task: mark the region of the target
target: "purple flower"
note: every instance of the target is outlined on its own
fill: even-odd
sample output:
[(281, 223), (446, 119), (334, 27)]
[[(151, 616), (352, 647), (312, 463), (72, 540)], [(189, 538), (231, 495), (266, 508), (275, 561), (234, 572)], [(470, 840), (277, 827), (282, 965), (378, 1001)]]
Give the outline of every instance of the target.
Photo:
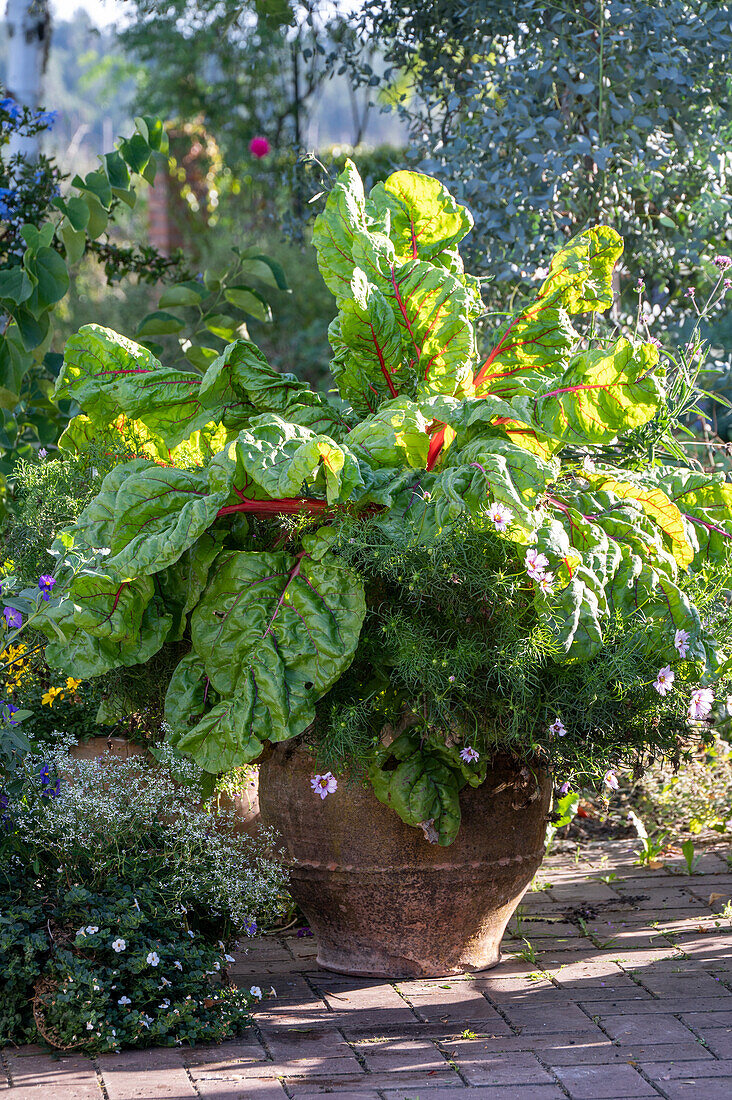
[(9, 726), (13, 727), (18, 725), (18, 720), (13, 720), (12, 716), (20, 709), (15, 705), (11, 703), (5, 703), (3, 709), (3, 717), (8, 722)]
[(313, 931), (308, 927), (302, 927), (297, 930), (297, 938), (313, 937)]
[(47, 457), (48, 453), (47, 448), (43, 447), (39, 449), (38, 456), (39, 458), (44, 459)]
[(652, 685), (659, 694), (659, 695), (664, 696), (672, 690), (675, 678), (675, 674), (669, 665), (660, 669), (655, 680)]
[(246, 923), (244, 927), (245, 932), (249, 935), (255, 935), (257, 931), (257, 925), (256, 920), (253, 919)]
[(53, 798), (57, 797), (60, 792), (61, 779), (57, 776), (54, 781), (51, 776), (49, 765), (43, 765), (40, 770), (40, 774), (42, 790), (42, 796), (48, 796)]
[(685, 295), (685, 297), (694, 299), (695, 295), (695, 289), (694, 287), (690, 287), (686, 290)]
[(56, 579), (50, 575), (40, 575), (38, 582), (38, 586), (44, 599), (47, 603), (50, 598), (51, 590), (56, 583)]
[(466, 763), (471, 763), (476, 762), (479, 758), (479, 754), (472, 746), (465, 746), (459, 753), (461, 759)]
[(566, 781), (560, 786), (559, 791), (559, 795), (566, 795), (570, 789), (570, 785), (569, 781)]
[(713, 262), (721, 272), (729, 268), (732, 267), (732, 257), (722, 254), (713, 257)]
[(675, 638), (674, 645), (682, 659), (687, 658), (688, 648), (688, 644), (690, 636), (688, 631), (681, 629), (677, 629), (675, 633)]
[(612, 770), (608, 770), (603, 777), (603, 781), (608, 788), (612, 790), (619, 790), (619, 783), (615, 774)]
[(449, 683), (454, 683), (456, 679), (454, 675), (450, 675), (448, 678)]
[(563, 737), (567, 735), (567, 730), (560, 718), (558, 716), (549, 727), (550, 732), (556, 736)]
[(641, 293), (645, 288), (644, 281), (642, 277), (639, 277), (636, 284), (636, 289)]
[(331, 772), (327, 772), (322, 775), (315, 775), (310, 782), (312, 790), (323, 800), (330, 794), (335, 792), (338, 786), (338, 782)]
[(22, 614), (14, 608), (8, 607), (6, 606), (3, 611), (8, 629), (19, 629), (23, 623)]
[(725, 290), (729, 290), (732, 286), (732, 279), (728, 278), (724, 280), (723, 285), (723, 289)]

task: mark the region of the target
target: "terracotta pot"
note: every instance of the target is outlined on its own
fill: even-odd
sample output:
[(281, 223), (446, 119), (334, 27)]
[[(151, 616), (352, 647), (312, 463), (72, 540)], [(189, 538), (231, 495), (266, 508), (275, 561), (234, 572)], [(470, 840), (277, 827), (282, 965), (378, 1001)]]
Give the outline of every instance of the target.
[(309, 920), (318, 942), (318, 965), (346, 974), (395, 978), (448, 975), (491, 968), (500, 960), (500, 942), (508, 921), (541, 862), (552, 783), (543, 770), (536, 776), (506, 757), (495, 761), (483, 785), (461, 791), (462, 824), (456, 840), (448, 848), (428, 843), (421, 830), (406, 825), (365, 786), (340, 784), (338, 791), (321, 801), (309, 788), (314, 769), (309, 753), (290, 742), (271, 747), (260, 767), (260, 802), (263, 822), (277, 829), (291, 856), (291, 892)]
[(233, 798), (223, 792), (216, 796), (216, 807), (221, 810), (234, 813), (236, 820), (235, 829), (239, 832), (254, 836), (258, 832), (261, 821), (259, 798), (258, 792), (259, 782), (258, 769), (254, 769), (251, 775), (243, 782), (241, 790)]

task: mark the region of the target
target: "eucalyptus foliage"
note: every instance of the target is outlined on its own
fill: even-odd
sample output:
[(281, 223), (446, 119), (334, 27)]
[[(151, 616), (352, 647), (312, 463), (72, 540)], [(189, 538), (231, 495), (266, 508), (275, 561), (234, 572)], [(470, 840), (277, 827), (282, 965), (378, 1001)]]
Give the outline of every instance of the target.
[(696, 0), (584, 0), (566, 5), (537, 0), (365, 0), (361, 7), (362, 33), (382, 48), (392, 69), (408, 74), (407, 88), (398, 106), (411, 128), (415, 164), (439, 176), (476, 215), (480, 224), (472, 246), (476, 267), (490, 259), (490, 271), (504, 281), (526, 278), (529, 257), (539, 264), (564, 237), (602, 220), (622, 233), (628, 246), (627, 266), (657, 288), (659, 303), (675, 300), (682, 308), (685, 283), (678, 260), (698, 268), (711, 241), (722, 247), (730, 229), (727, 153), (732, 125), (729, 78), (732, 43), (732, 8), (728, 2)]
[[(732, 485), (685, 462), (669, 431), (680, 369), (667, 376), (656, 346), (633, 333), (594, 336), (593, 317), (611, 307), (613, 270), (624, 245), (615, 230), (601, 224), (578, 235), (557, 252), (535, 297), (516, 314), (483, 362), (477, 358), (474, 324), (483, 311), (478, 281), (465, 272), (458, 248), (473, 220), (436, 179), (399, 171), (365, 195), (356, 168), (349, 162), (328, 197), (313, 232), (321, 271), (339, 309), (329, 331), (339, 400), (331, 402), (290, 375), (276, 372), (251, 342), (236, 340), (202, 374), (164, 367), (150, 351), (104, 328), (88, 325), (68, 342), (56, 396), (75, 399), (83, 410), (61, 439), (61, 448), (110, 431), (135, 442), (136, 459), (113, 468), (78, 520), (55, 540), (57, 594), (33, 614), (46, 635), (48, 664), (85, 678), (146, 662), (163, 650), (176, 658), (165, 705), (173, 743), (213, 773), (257, 759), (266, 744), (313, 732), (336, 711), (358, 723), (382, 721), (392, 736), (366, 731), (369, 776), (377, 795), (409, 822), (448, 845), (459, 827), (459, 789), (482, 781), (487, 754), (501, 748), (546, 761), (565, 731), (577, 757), (597, 746), (602, 759), (628, 745), (658, 744), (671, 753), (685, 729), (690, 692), (728, 674), (724, 622), (715, 598), (728, 580)], [(678, 682), (668, 701), (654, 678), (673, 662)], [(530, 735), (516, 740), (522, 721)]]

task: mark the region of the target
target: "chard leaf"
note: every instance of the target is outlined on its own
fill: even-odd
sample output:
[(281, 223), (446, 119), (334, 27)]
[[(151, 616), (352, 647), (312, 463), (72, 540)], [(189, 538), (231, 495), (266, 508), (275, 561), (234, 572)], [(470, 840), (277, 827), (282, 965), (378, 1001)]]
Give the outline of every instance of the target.
[(635, 345), (621, 337), (609, 352), (597, 349), (582, 352), (574, 358), (558, 383), (535, 390), (533, 398), (519, 398), (512, 402), (520, 420), (527, 409), (528, 422), (546, 433), (571, 444), (603, 443), (611, 441), (621, 433), (646, 424), (656, 414), (664, 395), (664, 389), (658, 378), (652, 373), (658, 362), (658, 351), (652, 344)]
[(376, 413), (357, 424), (348, 435), (348, 446), (358, 454), (363, 451), (372, 467), (398, 467), (425, 468), (429, 444), (426, 421), (417, 404), (404, 396), (382, 404)]
[(130, 474), (122, 483), (116, 496), (109, 567), (122, 576), (135, 576), (156, 573), (170, 565), (192, 546), (213, 522), (228, 493), (224, 487), (217, 492), (210, 491), (206, 474), (199, 471), (178, 469), (149, 464), (146, 468)]
[(417, 377), (416, 399), (427, 398), (434, 394), (465, 394), (471, 390), (472, 367), (475, 355), (475, 339), (472, 325), (468, 317), (468, 302), (465, 286), (442, 269), (420, 260), (411, 260), (400, 266), (392, 263), (388, 266), (386, 276), (378, 285), (387, 298), (401, 331), (405, 357)]
[(337, 380), (340, 393), (358, 412), (365, 413), (373, 409), (380, 399), (391, 397), (396, 398), (400, 390), (411, 385), (414, 373), (404, 362), (400, 329), (385, 295), (368, 282), (365, 273), (359, 268), (355, 268), (351, 283), (351, 297), (343, 300), (341, 306), (339, 338), (347, 352), (340, 358)]
[(389, 234), (399, 260), (416, 259), (433, 259), (440, 253), (455, 246), (473, 227), (473, 218), (465, 207), (459, 205), (443, 185), (436, 179), (416, 172), (399, 171), (394, 173), (383, 183), (377, 183), (370, 193), (370, 200), (377, 209), (386, 208), (390, 214)]
[(165, 369), (147, 349), (110, 330), (97, 325), (86, 325), (67, 341), (63, 366), (56, 385), (55, 397), (73, 397), (94, 422), (105, 426), (115, 421), (121, 413), (134, 420), (141, 420), (151, 431), (160, 436), (168, 447), (174, 447), (216, 418), (211, 409), (204, 408), (200, 399), (201, 376), (179, 370)]
[(304, 491), (325, 491), (328, 503), (348, 500), (352, 493), (364, 485), (358, 462), (350, 450), (324, 435), (317, 435), (308, 429), (288, 422), (273, 414), (254, 418), (246, 429), (215, 458), (210, 467), (210, 484), (215, 492), (225, 485), (231, 486), (248, 497), (252, 496), (251, 487), (271, 498), (285, 498), (298, 496)]
[(280, 552), (250, 552), (224, 551), (212, 566), (212, 579), (191, 618), (191, 639), (215, 690), (224, 698), (251, 693), (253, 736), (282, 740), (300, 733), (313, 719), (315, 702), (351, 663), (365, 612), (364, 590), (357, 576), (329, 553), (315, 560), (304, 551), (295, 556)]
[(555, 254), (551, 262), (549, 274), (539, 292), (539, 299), (564, 307), (569, 313), (602, 312), (613, 304), (612, 276), (615, 265), (623, 250), (623, 240), (615, 230), (607, 226), (600, 225), (588, 229), (577, 235)]
[[(378, 754), (368, 773), (376, 797), (395, 812), (406, 824), (423, 828), (428, 839), (435, 833), (441, 847), (452, 843), (459, 829), (461, 816), (458, 792), (465, 782), (455, 769), (448, 766), (427, 748), (414, 747), (413, 738), (401, 736), (396, 742)], [(395, 768), (384, 768), (390, 756), (400, 761)]]
[(165, 606), (170, 609), (172, 616), (171, 638), (178, 641), (183, 637), (187, 623), (188, 614), (196, 606), (207, 583), (211, 564), (220, 551), (225, 535), (224, 531), (208, 530), (203, 533), (194, 545), (188, 548), (176, 562), (158, 574), (157, 581)]
[(223, 353), (210, 364), (202, 381), (199, 395), (203, 404), (213, 412), (220, 411), (224, 424), (232, 428), (244, 427), (251, 418), (266, 413), (275, 413), (292, 422), (319, 431), (337, 430), (342, 422), (341, 416), (323, 397), (293, 375), (280, 373), (270, 366), (262, 352), (248, 340), (237, 340), (226, 347)]
[(660, 486), (680, 511), (687, 524), (686, 534), (695, 551), (693, 563), (695, 567), (707, 560), (724, 560), (732, 551), (732, 485), (727, 482), (723, 472), (711, 473), (673, 467), (656, 467), (644, 472), (644, 479)]

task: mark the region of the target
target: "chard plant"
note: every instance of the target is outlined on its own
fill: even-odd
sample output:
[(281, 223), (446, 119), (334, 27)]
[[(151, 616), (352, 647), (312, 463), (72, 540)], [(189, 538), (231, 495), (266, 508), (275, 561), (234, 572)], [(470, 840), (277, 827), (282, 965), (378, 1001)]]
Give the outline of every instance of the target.
[(533, 300), (502, 328), (489, 355), (478, 355), (474, 325), (483, 312), (479, 281), (464, 271), (458, 247), (473, 220), (436, 179), (400, 171), (366, 195), (350, 162), (330, 192), (313, 231), (320, 268), (339, 311), (329, 330), (337, 394), (333, 401), (270, 366), (253, 343), (237, 339), (202, 372), (165, 368), (147, 348), (92, 324), (69, 340), (56, 394), (82, 407), (59, 444), (74, 450), (116, 432), (137, 456), (108, 472), (96, 497), (55, 542), (57, 595), (35, 621), (48, 636), (47, 663), (81, 679), (166, 658), (171, 669), (165, 712), (172, 742), (212, 773), (257, 760), (266, 745), (303, 735), (319, 760), (313, 797), (336, 796), (338, 768), (358, 764), (380, 799), (432, 841), (449, 845), (460, 826), (459, 790), (483, 781), (492, 754), (506, 750), (527, 763), (598, 775), (624, 761), (679, 755), (685, 737), (702, 730), (730, 670), (725, 596), (732, 529), (732, 485), (687, 460), (674, 432), (697, 398), (688, 356), (662, 363), (654, 341), (600, 323), (612, 300), (612, 273), (624, 245), (614, 229), (596, 225), (560, 248)]

